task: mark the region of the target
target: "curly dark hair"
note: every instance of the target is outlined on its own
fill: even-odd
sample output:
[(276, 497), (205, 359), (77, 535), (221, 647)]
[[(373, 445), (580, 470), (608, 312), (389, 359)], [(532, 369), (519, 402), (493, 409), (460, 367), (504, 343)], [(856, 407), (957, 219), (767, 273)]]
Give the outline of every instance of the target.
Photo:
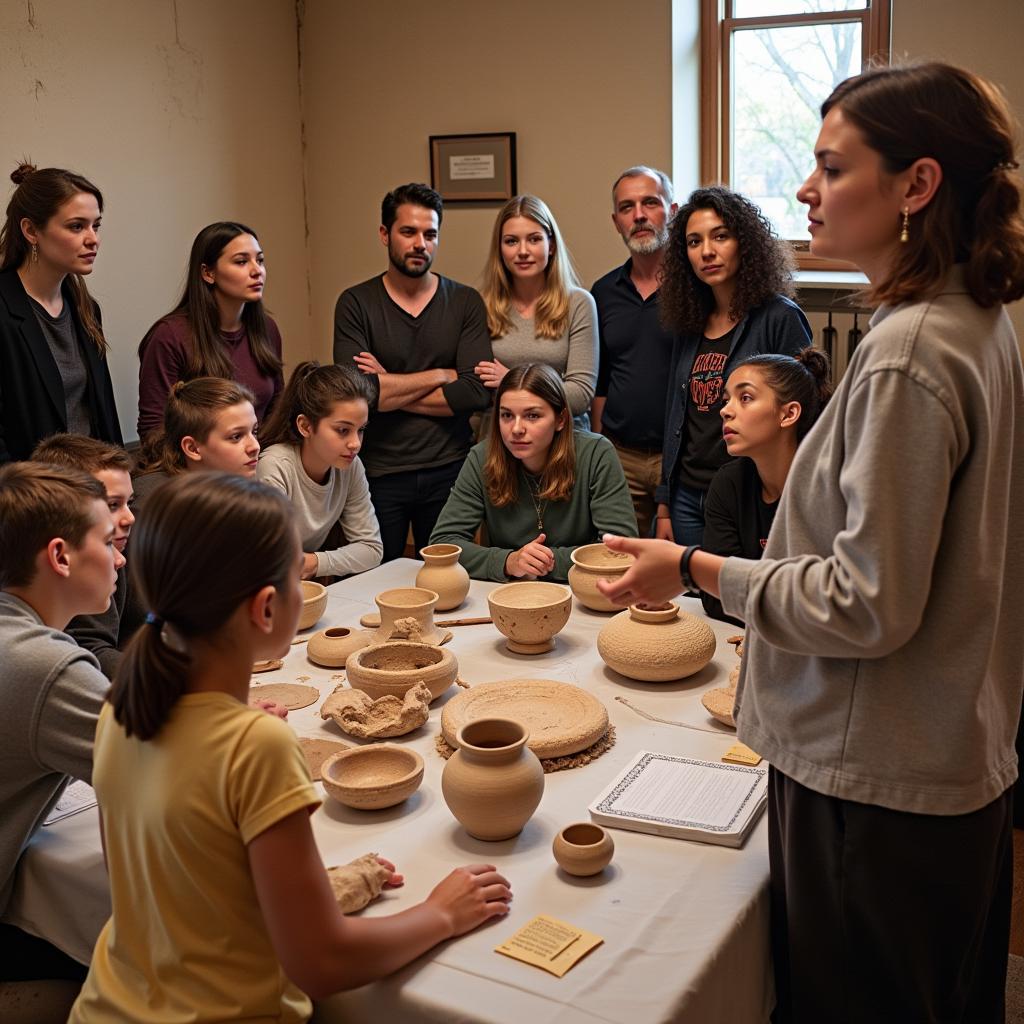
[(743, 196), (723, 186), (717, 185), (700, 188), (692, 192), (673, 220), (666, 249), (659, 293), (659, 305), (663, 324), (671, 331), (688, 334), (701, 333), (714, 307), (712, 288), (698, 279), (692, 268), (686, 246), (687, 227), (690, 216), (698, 210), (713, 210), (739, 242), (740, 261), (735, 292), (728, 312), (736, 321), (778, 293), (792, 298), (795, 292), (792, 276), (794, 262), (788, 245), (777, 237), (759, 208)]

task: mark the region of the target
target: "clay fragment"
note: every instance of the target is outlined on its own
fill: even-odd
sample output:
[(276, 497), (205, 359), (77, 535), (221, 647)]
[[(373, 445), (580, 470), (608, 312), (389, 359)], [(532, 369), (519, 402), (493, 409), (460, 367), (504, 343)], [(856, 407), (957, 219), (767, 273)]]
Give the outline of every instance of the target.
[(343, 913), (348, 914), (361, 910), (380, 894), (385, 884), (391, 876), (391, 872), (377, 861), (377, 853), (369, 853), (345, 865), (329, 867), (327, 871), (334, 897)]
[(340, 686), (325, 700), (320, 710), (321, 718), (334, 721), (342, 731), (359, 738), (385, 738), (403, 735), (423, 725), (429, 716), (429, 704), (432, 698), (430, 691), (423, 683), (418, 683), (407, 691), (403, 700), (390, 694), (375, 700), (361, 690)]

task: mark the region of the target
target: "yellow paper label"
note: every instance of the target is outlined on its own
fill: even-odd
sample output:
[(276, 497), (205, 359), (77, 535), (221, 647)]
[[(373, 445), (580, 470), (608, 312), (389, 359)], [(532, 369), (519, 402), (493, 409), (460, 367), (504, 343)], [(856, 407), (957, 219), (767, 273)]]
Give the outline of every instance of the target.
[(496, 952), (541, 968), (559, 977), (563, 975), (590, 951), (605, 941), (600, 936), (582, 930), (546, 915), (538, 915), (515, 933), (505, 942), (494, 948)]
[(746, 765), (755, 766), (761, 762), (762, 757), (747, 746), (740, 742), (736, 742), (722, 755), (721, 761)]

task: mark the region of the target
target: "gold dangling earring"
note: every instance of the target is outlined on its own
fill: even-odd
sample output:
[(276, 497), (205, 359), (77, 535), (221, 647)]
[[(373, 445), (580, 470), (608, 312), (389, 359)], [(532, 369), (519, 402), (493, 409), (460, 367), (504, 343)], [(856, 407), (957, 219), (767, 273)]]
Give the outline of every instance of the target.
[(909, 209), (905, 206), (902, 212), (902, 224), (899, 236), (899, 241), (904, 244), (909, 241)]
[(38, 264), (38, 248), (36, 243), (32, 243), (31, 255), (31, 259), (33, 264)]

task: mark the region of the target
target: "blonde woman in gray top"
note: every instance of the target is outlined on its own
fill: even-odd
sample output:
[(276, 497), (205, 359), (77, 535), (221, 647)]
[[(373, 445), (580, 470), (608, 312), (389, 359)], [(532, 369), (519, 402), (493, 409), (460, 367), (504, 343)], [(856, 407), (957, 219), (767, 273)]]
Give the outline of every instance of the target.
[(866, 273), (877, 312), (831, 403), (796, 455), (762, 561), (720, 557), (665, 542), (611, 541), (613, 547), (640, 553), (636, 567), (606, 593), (618, 600), (659, 600), (691, 580), (747, 623), (747, 642), (737, 701), (738, 736), (771, 762), (769, 814), (773, 948), (779, 1021), (1002, 1021), (1012, 887), (1012, 787), (1018, 771), (1015, 747), (1024, 677), (1024, 376), (1017, 341), (1003, 305), (1024, 297), (1024, 235), (1012, 116), (998, 89), (963, 69), (932, 63), (871, 71), (841, 83), (823, 105), (815, 168), (797, 195), (809, 208), (812, 253), (852, 261)]
[(581, 287), (555, 220), (545, 203), (533, 195), (518, 195), (506, 203), (496, 219), (481, 292), (485, 305), (494, 358), (477, 363), (475, 372), (489, 389), (496, 389), (510, 367), (539, 362), (551, 366), (561, 376), (577, 428), (590, 428), (587, 412), (595, 393), (598, 363), (597, 318), (593, 297)]

